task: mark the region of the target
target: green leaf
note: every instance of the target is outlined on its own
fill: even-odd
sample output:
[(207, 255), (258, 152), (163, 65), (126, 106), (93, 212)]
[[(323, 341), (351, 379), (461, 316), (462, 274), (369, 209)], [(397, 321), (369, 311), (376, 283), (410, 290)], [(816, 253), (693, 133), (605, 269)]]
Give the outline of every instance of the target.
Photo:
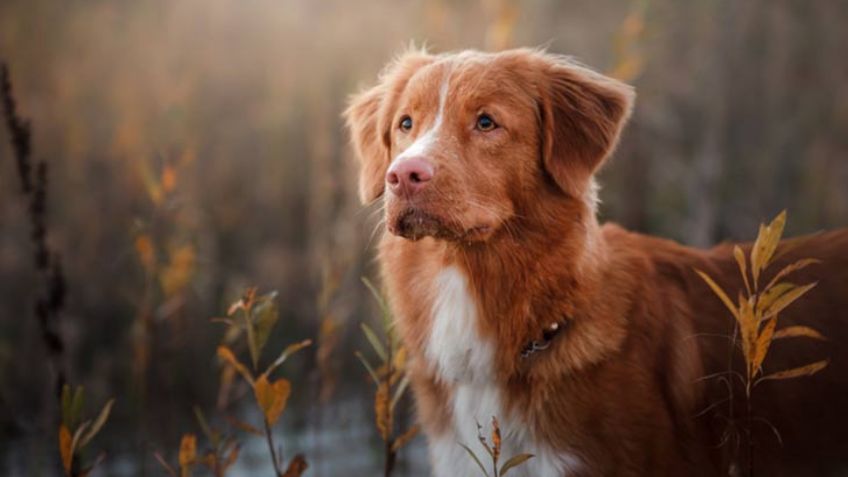
[(73, 429), (81, 419), (81, 415), (84, 402), (84, 390), (83, 386), (77, 386), (72, 398), (69, 413), (69, 423), (71, 424), (68, 429)]
[(98, 416), (86, 434), (82, 436), (79, 442), (79, 449), (83, 449), (99, 432), (108, 420), (112, 407), (114, 403), (114, 399), (110, 399), (102, 408)]
[(391, 335), (392, 329), (393, 327), (391, 317), (391, 312), (388, 305), (375, 285), (366, 277), (361, 277), (362, 281), (370, 291), (372, 295), (378, 303), (381, 311), (383, 326), (387, 333), (387, 334)]
[(711, 277), (701, 270), (695, 269), (696, 273), (701, 277), (721, 300), (736, 319), (738, 320), (739, 312), (733, 303), (719, 285), (715, 283)]
[(469, 447), (464, 444), (460, 443), (459, 444), (469, 455), (478, 466), (484, 476), (488, 477), (488, 474), (483, 465), (479, 459)]
[(509, 470), (520, 465), (535, 456), (533, 454), (525, 453), (526, 454), (521, 454), (511, 457), (508, 461), (504, 463), (500, 470), (500, 477), (505, 476)]
[(374, 350), (378, 355), (383, 362), (387, 362), (387, 355), (386, 351), (384, 347), (372, 329), (365, 323), (361, 323), (361, 328)]
[(258, 361), (258, 351), (257, 347), (254, 328), (250, 314), (248, 311), (244, 311), (245, 328), (249, 352), (253, 366), (252, 369), (254, 373), (257, 371)]
[(255, 357), (253, 351), (251, 352), (254, 363), (254, 369), (258, 364), (258, 360), (274, 327), (279, 319), (279, 310), (276, 302), (277, 292), (275, 291), (258, 298), (257, 303), (252, 312), (253, 316), (254, 335), (255, 345)]
[(310, 346), (313, 342), (309, 339), (297, 343), (291, 344), (285, 348), (278, 358), (268, 367), (264, 374), (269, 375), (278, 367), (284, 363), (288, 358), (288, 357), (304, 348)]
[(198, 406), (194, 406), (193, 409), (196, 420), (199, 426), (204, 434), (210, 442), (214, 448), (217, 448), (220, 440), (220, 436), (218, 432), (213, 432), (208, 423), (202, 411)]
[(354, 354), (362, 363), (374, 381), (374, 383), (379, 385), (380, 381), (377, 374), (373, 368), (367, 360), (361, 353), (357, 351)]
[(393, 410), (405, 391), (409, 384), (409, 379), (408, 375), (404, 374), (398, 386), (395, 390), (392, 400), (391, 399), (390, 409)]
[(85, 421), (80, 425), (74, 433), (71, 446), (70, 448), (72, 457), (76, 453), (79, 448), (79, 443), (82, 436), (90, 426), (90, 421)]
[(66, 383), (63, 386), (61, 394), (61, 415), (62, 423), (67, 429), (71, 428), (70, 423), (72, 398), (70, 385)]

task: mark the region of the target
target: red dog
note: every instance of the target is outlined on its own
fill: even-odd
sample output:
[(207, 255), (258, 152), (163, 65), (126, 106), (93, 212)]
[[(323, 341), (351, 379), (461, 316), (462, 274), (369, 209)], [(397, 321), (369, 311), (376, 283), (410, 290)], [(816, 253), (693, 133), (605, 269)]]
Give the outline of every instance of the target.
[[(823, 261), (793, 276), (798, 283), (818, 281), (819, 285), (780, 315), (781, 326), (797, 323), (814, 327), (830, 338), (826, 341), (785, 340), (770, 353), (764, 367), (779, 371), (827, 357), (831, 365), (812, 377), (766, 382), (756, 389), (752, 422), (741, 422), (744, 393), (733, 375), (708, 377), (727, 370), (729, 358), (741, 354), (730, 349), (733, 318), (693, 269), (702, 269), (733, 294), (743, 286), (728, 244), (704, 252), (596, 222), (594, 174), (613, 150), (635, 99), (632, 88), (559, 57), (530, 49), (492, 54), (469, 52), (437, 56), (415, 51), (404, 54), (384, 71), (377, 86), (355, 97), (346, 115), (361, 166), (360, 193), (364, 203), (383, 197), (387, 230), (378, 249), (383, 278), (405, 343), (413, 359), (409, 370), (421, 420), (428, 436), (435, 476), (475, 476), (480, 471), (458, 443), (476, 447), (477, 425), (497, 416), (503, 429), (504, 456), (527, 451), (536, 456), (510, 474), (527, 476), (600, 475), (734, 475), (747, 468), (747, 429), (753, 430), (755, 468), (760, 475), (827, 475), (848, 471), (848, 353), (842, 344), (848, 342), (848, 229), (807, 238), (773, 266), (810, 256)], [(735, 391), (735, 414), (729, 418), (728, 383)]]

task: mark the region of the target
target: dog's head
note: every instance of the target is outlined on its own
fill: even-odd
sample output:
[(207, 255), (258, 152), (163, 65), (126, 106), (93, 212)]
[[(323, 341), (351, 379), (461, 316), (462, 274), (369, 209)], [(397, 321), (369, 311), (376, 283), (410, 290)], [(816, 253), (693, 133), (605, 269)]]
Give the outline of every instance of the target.
[(623, 125), (630, 112), (634, 94), (630, 87), (580, 66), (562, 57), (531, 50), (513, 50), (494, 54), (466, 52), (436, 56), (419, 51), (405, 52), (385, 69), (376, 86), (354, 97), (345, 114), (361, 169), (359, 187), (361, 201), (369, 203), (385, 195), (386, 226), (390, 232), (414, 240), (425, 236), (462, 241), (486, 240), (512, 218), (522, 213), (530, 201), (544, 200), (543, 195), (584, 200), (589, 193), (592, 176), (614, 148)]

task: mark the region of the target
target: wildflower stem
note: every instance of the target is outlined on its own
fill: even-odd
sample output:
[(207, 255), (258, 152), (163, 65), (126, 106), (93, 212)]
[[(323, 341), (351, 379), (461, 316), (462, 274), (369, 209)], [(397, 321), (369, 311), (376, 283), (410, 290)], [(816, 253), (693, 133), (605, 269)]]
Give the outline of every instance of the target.
[(388, 427), (387, 434), (384, 440), (385, 452), (384, 477), (390, 477), (395, 466), (396, 454), (393, 448), (392, 441), (393, 429), (392, 408), (390, 404), (392, 393), (392, 377), (394, 373), (394, 345), (391, 332), (387, 328), (386, 333), (387, 343), (386, 375), (385, 375), (387, 390), (386, 396), (389, 401), (385, 406), (385, 421)]
[(266, 439), (269, 449), (272, 460), (274, 472), (279, 477), (283, 475), (283, 471), (280, 467), (278, 457), (276, 452), (274, 443), (273, 436), (270, 424), (267, 419), (263, 418), (264, 427), (265, 429)]

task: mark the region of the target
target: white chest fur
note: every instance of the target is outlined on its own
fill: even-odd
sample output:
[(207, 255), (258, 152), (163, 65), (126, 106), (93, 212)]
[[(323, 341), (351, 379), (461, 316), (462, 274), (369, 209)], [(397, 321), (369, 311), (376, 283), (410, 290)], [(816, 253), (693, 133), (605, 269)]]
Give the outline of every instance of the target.
[(517, 453), (529, 452), (537, 456), (509, 473), (513, 476), (558, 477), (566, 475), (581, 464), (572, 454), (553, 452), (543, 445), (533, 442), (527, 424), (516, 416), (508, 415), (502, 404), (501, 390), (494, 380), (494, 345), (479, 335), (477, 305), (469, 291), (467, 279), (460, 269), (452, 266), (444, 269), (436, 278), (432, 315), (432, 327), (426, 350), (427, 357), (437, 374), (452, 391), (451, 402), (444, 404), (450, 407), (452, 418), (450, 431), (438, 436), (430, 436), (430, 451), (434, 477), (472, 476), (480, 475), (480, 470), (459, 444), (465, 444), (475, 451), (485, 464), (487, 455), (477, 440), (477, 422), (489, 430), (493, 415), (500, 420), (503, 439), (502, 454), (505, 460)]
[(491, 343), (482, 340), (478, 332), (477, 309), (475, 302), (469, 291), (466, 278), (460, 270), (452, 266), (446, 268), (436, 277), (435, 294), (433, 301), (431, 332), (426, 352), (429, 360), (435, 367), (438, 375), (448, 382), (466, 381), (477, 382), (485, 382), (491, 379), (493, 352)]

